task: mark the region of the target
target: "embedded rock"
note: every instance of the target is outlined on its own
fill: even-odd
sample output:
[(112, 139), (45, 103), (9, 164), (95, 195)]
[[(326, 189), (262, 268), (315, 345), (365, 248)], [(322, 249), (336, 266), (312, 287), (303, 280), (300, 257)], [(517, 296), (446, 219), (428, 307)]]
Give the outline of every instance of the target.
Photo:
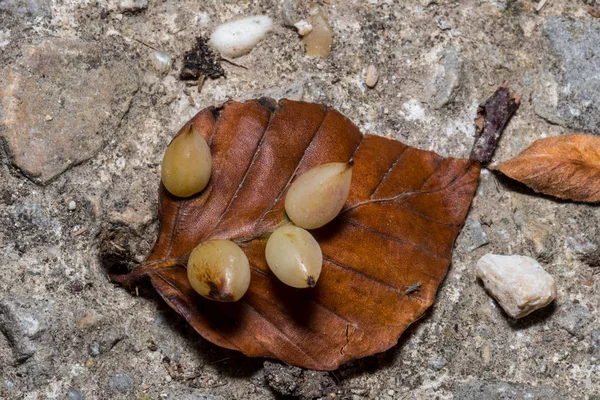
[(0, 72), (0, 130), (6, 142), (9, 155), (13, 164), (36, 183), (46, 184), (71, 166), (91, 158), (100, 150), (112, 135), (129, 106), (133, 94), (137, 89), (137, 75), (133, 66), (125, 61), (105, 60), (107, 54), (97, 44), (75, 40), (53, 38), (24, 49), (22, 59)]
[(17, 362), (24, 362), (36, 352), (36, 346), (34, 341), (45, 329), (45, 324), (37, 309), (31, 308), (29, 304), (19, 301), (4, 299), (0, 301), (0, 330), (5, 336), (9, 342), (12, 348), (14, 356)]
[(444, 50), (439, 54), (440, 59), (433, 72), (433, 78), (426, 89), (428, 100), (435, 109), (440, 109), (452, 102), (456, 96), (461, 84), (462, 66), (463, 63), (460, 49), (456, 47), (450, 47)]
[(506, 382), (495, 382), (470, 382), (457, 385), (457, 389), (454, 392), (454, 400), (475, 400), (482, 399), (493, 400), (516, 399), (549, 400), (564, 398), (564, 396), (555, 389), (547, 386), (535, 386), (523, 384), (518, 384)]
[(598, 45), (600, 41), (600, 22), (593, 20), (581, 21), (558, 17), (549, 17), (545, 25), (545, 33), (550, 42), (550, 48), (558, 60), (556, 71), (544, 73), (540, 80), (545, 83), (541, 94), (534, 99), (535, 112), (542, 117), (554, 123), (566, 126), (570, 128), (600, 134), (600, 51)]

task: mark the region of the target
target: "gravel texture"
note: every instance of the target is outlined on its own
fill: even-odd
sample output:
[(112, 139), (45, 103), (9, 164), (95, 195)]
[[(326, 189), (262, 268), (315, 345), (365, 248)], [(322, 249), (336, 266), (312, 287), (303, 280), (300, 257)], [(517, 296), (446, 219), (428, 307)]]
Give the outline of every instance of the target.
[[(600, 134), (599, 61), (600, 23), (581, 0), (552, 0), (537, 14), (535, 1), (466, 0), (456, 1), (331, 0), (322, 2), (335, 34), (332, 52), (326, 60), (306, 57), (293, 23), (304, 14), (291, 0), (237, 1), (4, 0), (0, 2), (0, 254), (0, 399), (274, 399), (289, 396), (354, 399), (477, 399), (481, 398), (596, 399), (600, 396), (599, 270), (600, 266), (600, 208), (544, 197), (485, 170), (465, 230), (457, 240), (451, 270), (441, 287), (435, 306), (403, 335), (398, 345), (385, 353), (350, 363), (329, 374), (300, 370), (218, 348), (198, 336), (144, 284), (131, 293), (107, 281), (105, 267), (133, 267), (147, 256), (157, 234), (157, 192), (162, 154), (177, 129), (200, 109), (232, 99), (247, 99), (264, 95), (327, 103), (351, 118), (365, 132), (388, 135), (414, 146), (457, 157), (467, 157), (472, 146), (476, 108), (506, 79), (524, 101), (503, 135), (494, 163), (511, 158), (537, 138), (579, 132)], [(537, 260), (556, 280), (559, 294), (553, 304), (517, 321), (505, 315), (475, 278), (475, 263), (485, 253), (529, 255)], [(206, 80), (201, 91), (178, 78), (184, 53), (193, 47), (198, 36), (209, 36), (214, 27), (230, 19), (259, 14), (270, 15), (275, 27), (249, 54), (234, 60), (239, 66), (223, 63), (227, 77)], [(174, 68), (164, 73), (151, 66), (155, 49), (170, 54)], [(370, 63), (376, 67), (380, 78), (373, 88), (366, 87), (365, 74)]]

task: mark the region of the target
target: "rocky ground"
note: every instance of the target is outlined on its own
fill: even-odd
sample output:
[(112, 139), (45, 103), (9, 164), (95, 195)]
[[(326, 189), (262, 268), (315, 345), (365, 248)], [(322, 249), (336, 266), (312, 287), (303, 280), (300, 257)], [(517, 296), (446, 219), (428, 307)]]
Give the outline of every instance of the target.
[[(305, 371), (219, 349), (202, 339), (145, 286), (132, 293), (107, 281), (105, 266), (116, 261), (141, 262), (147, 254), (157, 234), (157, 192), (161, 157), (171, 137), (186, 120), (206, 106), (264, 95), (326, 103), (339, 109), (365, 132), (391, 136), (413, 146), (457, 157), (467, 157), (473, 142), (475, 110), (505, 79), (522, 98), (522, 105), (505, 132), (494, 160), (507, 160), (538, 138), (578, 132), (600, 133), (600, 3), (594, 0), (552, 0), (537, 13), (538, 2), (527, 0), (431, 0), (409, 1), (376, 0), (322, 1), (335, 33), (333, 50), (327, 59), (307, 58), (296, 31), (287, 26), (294, 18), (279, 1), (67, 0), (0, 0), (0, 219), (0, 332), (0, 399), (265, 399), (289, 396), (364, 399), (600, 399), (600, 327), (599, 322), (600, 208), (542, 197), (485, 170), (464, 231), (457, 241), (452, 266), (433, 308), (404, 334), (396, 347), (382, 354), (348, 364), (333, 373)], [(516, 322), (502, 312), (475, 278), (474, 263), (486, 253), (530, 255), (558, 280), (558, 299), (550, 306)], [(227, 78), (207, 79), (201, 92), (179, 79), (182, 57), (200, 35), (208, 34), (222, 21), (263, 13), (274, 18), (274, 30), (249, 54), (235, 60), (246, 68), (224, 63)], [(174, 60), (173, 68), (163, 73), (152, 65), (153, 48), (167, 52)], [(364, 85), (367, 65), (375, 64), (381, 76), (373, 90)]]

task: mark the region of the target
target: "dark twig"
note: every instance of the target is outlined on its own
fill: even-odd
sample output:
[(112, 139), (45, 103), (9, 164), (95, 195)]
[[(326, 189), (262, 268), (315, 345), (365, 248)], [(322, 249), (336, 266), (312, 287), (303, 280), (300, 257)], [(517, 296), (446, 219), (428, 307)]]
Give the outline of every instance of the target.
[(497, 146), (502, 133), (507, 123), (520, 106), (520, 97), (513, 93), (511, 94), (508, 88), (508, 83), (506, 80), (500, 87), (484, 104), (479, 106), (478, 111), (478, 115), (475, 120), (477, 136), (471, 152), (470, 158), (480, 162), (484, 167), (490, 162)]

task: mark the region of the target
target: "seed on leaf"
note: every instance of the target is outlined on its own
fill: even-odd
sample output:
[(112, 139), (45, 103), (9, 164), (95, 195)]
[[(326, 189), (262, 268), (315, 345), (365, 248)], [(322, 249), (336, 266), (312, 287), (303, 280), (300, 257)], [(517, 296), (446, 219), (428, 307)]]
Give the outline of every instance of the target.
[(230, 240), (209, 240), (198, 245), (191, 253), (188, 261), (187, 274), (190, 283), (194, 290), (202, 296), (212, 300), (227, 302), (238, 301), (246, 292), (250, 283), (250, 272), (249, 261), (241, 248)]
[(315, 229), (321, 227), (331, 221), (338, 215), (347, 199), (349, 194), (352, 175), (352, 162), (348, 163), (330, 163), (321, 165), (310, 170), (298, 177), (291, 185), (285, 200), (285, 211), (294, 224), (306, 229)]
[(161, 170), (161, 175), (162, 181), (167, 190), (172, 194), (179, 197), (189, 197), (203, 190), (206, 186), (210, 178), (212, 161), (210, 149), (204, 138), (192, 127), (188, 131), (177, 136), (169, 145), (164, 155)]
[(287, 285), (297, 288), (301, 288), (314, 287), (320, 275), (322, 267), (322, 253), (319, 244), (308, 231), (293, 225), (286, 225), (275, 230), (267, 241), (265, 255), (268, 266), (278, 279)]

